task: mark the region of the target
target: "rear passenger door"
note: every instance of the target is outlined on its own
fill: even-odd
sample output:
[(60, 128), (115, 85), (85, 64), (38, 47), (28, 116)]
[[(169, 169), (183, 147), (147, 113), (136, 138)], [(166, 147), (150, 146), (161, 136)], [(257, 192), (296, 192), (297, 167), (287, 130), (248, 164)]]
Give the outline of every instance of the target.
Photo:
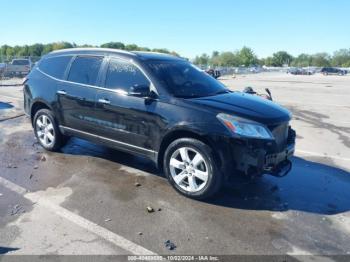
[(157, 101), (146, 102), (146, 98), (132, 96), (128, 95), (129, 90), (133, 85), (140, 85), (150, 87), (151, 83), (141, 70), (134, 64), (128, 61), (116, 58), (111, 58), (106, 68), (105, 83), (105, 90), (99, 90), (96, 99), (96, 112), (99, 126), (98, 131), (100, 136), (114, 140), (120, 148), (129, 151), (138, 152), (142, 154), (152, 154), (151, 149), (152, 145), (151, 134), (156, 124), (156, 118), (153, 112)]
[(99, 78), (102, 62), (103, 64), (103, 57), (99, 56), (89, 56), (86, 55), (82, 56), (76, 56), (72, 62), (70, 68), (66, 81), (62, 81), (57, 89), (58, 101), (58, 105), (62, 120), (62, 125), (72, 129), (87, 132), (94, 132), (95, 127), (94, 116), (95, 99), (97, 92), (96, 88), (99, 84)]

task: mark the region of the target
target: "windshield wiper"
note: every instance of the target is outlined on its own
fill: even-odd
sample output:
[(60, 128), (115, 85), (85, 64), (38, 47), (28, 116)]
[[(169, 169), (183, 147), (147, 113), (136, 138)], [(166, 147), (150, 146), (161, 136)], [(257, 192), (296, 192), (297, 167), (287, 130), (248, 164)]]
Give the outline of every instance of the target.
[(229, 93), (231, 93), (231, 91), (226, 89), (225, 90), (221, 90), (216, 92), (212, 94), (212, 96), (217, 95)]
[(176, 97), (186, 99), (199, 98), (204, 96), (192, 95), (177, 95), (179, 96), (174, 96)]

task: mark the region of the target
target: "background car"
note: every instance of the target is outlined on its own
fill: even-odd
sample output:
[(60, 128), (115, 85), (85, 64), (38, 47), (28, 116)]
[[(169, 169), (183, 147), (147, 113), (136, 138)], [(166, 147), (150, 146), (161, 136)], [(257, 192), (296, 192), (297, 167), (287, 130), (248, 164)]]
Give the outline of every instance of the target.
[(221, 72), (219, 70), (209, 69), (205, 71), (206, 73), (210, 75), (216, 79), (220, 77), (221, 76)]
[(314, 70), (307, 68), (308, 69), (302, 68), (289, 68), (287, 71), (287, 73), (295, 75), (310, 75), (314, 74)]
[(347, 70), (343, 70), (338, 68), (330, 67), (326, 67), (322, 68), (320, 72), (325, 75), (344, 75), (348, 73)]
[(23, 77), (27, 75), (30, 71), (32, 66), (31, 60), (29, 59), (13, 59), (6, 67), (4, 72), (5, 76), (13, 77), (14, 76)]
[(5, 70), (6, 66), (6, 64), (4, 63), (0, 63), (0, 76), (2, 76)]

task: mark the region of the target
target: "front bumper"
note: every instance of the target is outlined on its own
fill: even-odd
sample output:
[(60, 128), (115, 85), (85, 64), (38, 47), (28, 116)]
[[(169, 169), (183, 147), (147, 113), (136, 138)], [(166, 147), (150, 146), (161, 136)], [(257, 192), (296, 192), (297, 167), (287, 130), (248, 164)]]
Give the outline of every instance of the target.
[(290, 158), (294, 155), (295, 147), (295, 143), (288, 145), (286, 149), (284, 151), (274, 154), (270, 154), (265, 157), (265, 164), (263, 170), (264, 173), (279, 177), (283, 177), (289, 173), (292, 167), (292, 162), (291, 164)]
[(253, 140), (249, 139), (238, 141), (236, 140), (230, 141), (230, 151), (231, 159), (230, 173), (232, 173), (232, 169), (236, 170), (249, 176), (260, 176), (264, 174), (267, 174), (279, 177), (287, 175), (290, 171), (292, 167), (291, 158), (294, 154), (295, 148), (295, 140), (296, 134), (293, 129), (289, 128), (287, 140), (282, 148), (273, 141)]

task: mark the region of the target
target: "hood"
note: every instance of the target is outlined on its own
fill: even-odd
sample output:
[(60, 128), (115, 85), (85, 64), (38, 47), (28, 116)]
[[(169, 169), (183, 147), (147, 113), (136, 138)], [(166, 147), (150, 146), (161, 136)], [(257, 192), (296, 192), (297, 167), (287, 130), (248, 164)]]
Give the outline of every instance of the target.
[(217, 111), (217, 113), (225, 113), (234, 115), (248, 119), (267, 125), (275, 124), (288, 121), (291, 119), (291, 114), (288, 110), (274, 102), (268, 100), (255, 95), (245, 93), (237, 92), (230, 93), (214, 96), (198, 98), (189, 99), (192, 103), (210, 108)]

